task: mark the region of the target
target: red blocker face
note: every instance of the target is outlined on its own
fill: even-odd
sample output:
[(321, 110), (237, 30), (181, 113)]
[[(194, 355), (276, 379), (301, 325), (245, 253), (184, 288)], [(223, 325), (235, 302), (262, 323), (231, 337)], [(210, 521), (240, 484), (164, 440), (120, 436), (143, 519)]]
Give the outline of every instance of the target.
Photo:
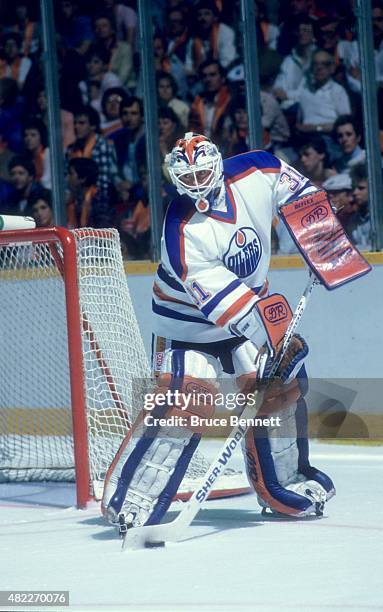
[(342, 226), (332, 209), (326, 193), (323, 190), (304, 196), (280, 208), (280, 214), (299, 250), (310, 267), (327, 289), (334, 289), (367, 273), (371, 270), (371, 266), (351, 243)]

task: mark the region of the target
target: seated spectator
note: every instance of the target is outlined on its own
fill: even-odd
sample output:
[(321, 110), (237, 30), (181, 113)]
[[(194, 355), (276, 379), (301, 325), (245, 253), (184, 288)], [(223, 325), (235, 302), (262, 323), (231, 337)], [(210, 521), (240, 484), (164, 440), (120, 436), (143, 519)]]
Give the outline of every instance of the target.
[[(121, 82), (118, 76), (113, 72), (109, 70), (109, 59), (110, 55), (108, 51), (96, 45), (91, 45), (85, 57), (86, 75), (85, 79), (79, 82), (79, 87), (81, 94), (83, 104), (90, 104), (99, 112), (101, 112), (101, 103), (102, 97), (106, 90), (113, 87), (121, 87)], [(91, 87), (96, 80), (99, 84), (98, 95), (96, 98), (91, 91)]]
[(116, 34), (118, 40), (127, 42), (131, 46), (134, 51), (136, 47), (137, 14), (136, 11), (129, 6), (127, 6), (123, 3), (119, 3), (114, 0), (103, 0), (104, 9), (111, 12), (114, 17), (116, 25)]
[(100, 119), (98, 114), (91, 106), (85, 106), (77, 111), (74, 118), (74, 128), (76, 140), (66, 149), (66, 158), (67, 162), (75, 158), (86, 158), (91, 159), (96, 163), (98, 170), (97, 186), (101, 194), (108, 197), (112, 188), (121, 180), (118, 174), (114, 145), (99, 134), (100, 124)]
[(158, 101), (160, 107), (167, 107), (171, 108), (177, 116), (181, 124), (185, 128), (187, 128), (189, 117), (190, 107), (184, 102), (176, 97), (177, 93), (177, 83), (171, 74), (162, 71), (156, 73)]
[(359, 65), (358, 44), (356, 40), (341, 40), (341, 22), (338, 16), (330, 14), (317, 20), (315, 27), (315, 34), (318, 47), (328, 52), (334, 58), (336, 67), (342, 65), (345, 70), (347, 82), (352, 91), (361, 92), (361, 87)]
[(81, 56), (85, 55), (95, 37), (92, 28), (92, 23), (90, 17), (78, 13), (78, 3), (74, 0), (61, 0), (58, 4), (58, 9), (56, 19), (56, 29), (59, 39), (59, 45), (64, 51), (69, 50), (74, 50)]
[(262, 75), (260, 79), (261, 85), (260, 97), (261, 107), (261, 123), (263, 130), (263, 147), (278, 155), (284, 156), (283, 149), (288, 146), (288, 142), (290, 137), (290, 129), (287, 121), (274, 95), (269, 91), (267, 91), (268, 87), (263, 85)]
[(131, 45), (128, 43), (117, 39), (115, 22), (113, 16), (107, 12), (97, 14), (94, 18), (94, 25), (96, 37), (96, 43), (102, 48), (109, 53), (109, 70), (119, 77), (121, 85), (129, 90), (134, 88), (136, 84), (136, 79), (133, 64), (133, 51)]
[(184, 5), (177, 7), (171, 7), (167, 10), (165, 25), (165, 34), (167, 42), (166, 54), (169, 59), (170, 67), (169, 71), (177, 83), (179, 96), (183, 99), (187, 98), (188, 88), (185, 65), (187, 45), (189, 36), (187, 25), (187, 15)]
[(314, 27), (312, 19), (307, 16), (301, 16), (295, 23), (294, 28), (295, 44), (290, 54), (285, 57), (281, 64), (279, 72), (275, 80), (272, 92), (282, 104), (282, 108), (286, 108), (288, 104), (292, 104), (294, 93), (310, 69), (312, 60), (312, 56), (315, 49), (314, 32)]
[(94, 109), (98, 112), (101, 118), (101, 102), (102, 98), (101, 93), (101, 82), (95, 79), (92, 79), (86, 82), (86, 96), (82, 99), (87, 99), (88, 103), (84, 105), (90, 104)]
[(35, 170), (33, 162), (26, 158), (21, 156), (16, 156), (9, 162), (9, 172), (12, 184), (15, 190), (12, 198), (8, 203), (6, 210), (3, 210), (4, 214), (10, 214), (21, 215), (25, 213), (28, 203), (28, 198), (37, 192), (39, 193), (42, 188), (40, 184), (35, 181)]
[(215, 0), (200, 0), (193, 9), (196, 16), (196, 23), (195, 32), (192, 38), (188, 41), (185, 63), (185, 67), (188, 74), (193, 75), (197, 75), (204, 61), (213, 59), (217, 61), (223, 68), (227, 68), (237, 57), (237, 52), (235, 44), (235, 34), (233, 29), (219, 20), (219, 13)]
[(324, 181), (322, 187), (328, 192), (332, 205), (335, 207), (337, 216), (339, 220), (342, 224), (347, 234), (351, 237), (353, 227), (352, 220), (357, 212), (358, 206), (353, 197), (352, 182), (349, 174), (341, 173), (330, 177)]
[(334, 166), (338, 172), (349, 172), (352, 166), (358, 163), (364, 163), (366, 155), (364, 150), (360, 148), (361, 135), (362, 137), (360, 126), (359, 124), (352, 115), (341, 115), (334, 124), (334, 136), (341, 150), (341, 155), (334, 160)]
[(139, 171), (141, 187), (138, 197), (131, 199), (127, 205), (127, 210), (120, 218), (117, 226), (120, 233), (121, 241), (123, 249), (123, 255), (125, 259), (148, 259), (150, 256), (150, 218), (148, 192), (148, 187), (147, 172), (145, 167), (140, 166)]
[(316, 18), (313, 9), (313, 4), (312, 0), (289, 0), (280, 5), (284, 13), (277, 43), (277, 50), (282, 56), (286, 56), (290, 53), (295, 44), (295, 25), (300, 18), (305, 17)]
[(298, 171), (303, 173), (308, 178), (318, 187), (321, 188), (325, 180), (337, 173), (328, 165), (328, 157), (325, 143), (321, 137), (317, 136), (310, 139), (300, 148), (299, 153), (300, 163), (294, 164)]
[(120, 220), (120, 219), (130, 212), (132, 208), (133, 204), (132, 193), (132, 182), (125, 180), (120, 182), (117, 186), (114, 197), (112, 203), (111, 211), (111, 215), (112, 225), (118, 229)]
[(106, 90), (103, 95), (101, 102), (102, 117), (101, 124), (101, 130), (104, 137), (122, 127), (122, 123), (120, 115), (120, 106), (124, 100), (128, 99), (128, 95), (124, 89), (120, 87), (113, 87)]
[(209, 137), (214, 141), (220, 142), (221, 132), (228, 105), (231, 99), (230, 93), (225, 81), (225, 72), (221, 65), (215, 60), (207, 60), (200, 65), (199, 73), (203, 84), (203, 90), (201, 94), (196, 96), (192, 104), (189, 119), (189, 127), (191, 131), (203, 134)]
[(47, 189), (51, 188), (50, 154), (47, 144), (48, 134), (44, 123), (39, 118), (30, 118), (24, 125), (23, 135), (24, 143), (25, 155), (30, 158), (34, 165), (35, 169), (35, 180)]
[(101, 192), (97, 186), (99, 173), (97, 164), (93, 159), (85, 158), (73, 158), (69, 161), (68, 168), (68, 184), (70, 193), (67, 208), (68, 228), (92, 227), (96, 228), (110, 227), (110, 218), (109, 199)]
[[(184, 129), (174, 111), (168, 107), (159, 108), (159, 144), (162, 161), (164, 161), (166, 155), (172, 151), (176, 141), (184, 135)], [(167, 179), (169, 179), (166, 169), (163, 166), (163, 171)]]
[(26, 212), (28, 216), (32, 216), (35, 221), (37, 227), (52, 227), (54, 224), (54, 220), (52, 204), (52, 195), (50, 190), (46, 189), (42, 189), (34, 193), (28, 198)]
[(40, 28), (38, 22), (31, 19), (30, 10), (30, 3), (26, 0), (15, 0), (17, 1), (12, 3), (15, 13), (15, 20), (9, 29), (10, 31), (18, 33), (21, 38), (21, 52), (25, 57), (34, 56), (38, 54), (40, 46)]
[(19, 93), (18, 87), (16, 81), (11, 78), (0, 78), (0, 132), (2, 136), (3, 142), (6, 142), (10, 150), (18, 153), (22, 151), (22, 118), (24, 110), (23, 100)]
[[(8, 181), (4, 180), (0, 176), (0, 214), (8, 214), (12, 213), (11, 203), (16, 201), (17, 194), (15, 189), (13, 185)], [(13, 214), (17, 214), (15, 211)]]
[(0, 180), (10, 181), (10, 177), (8, 169), (8, 165), (10, 161), (14, 156), (14, 152), (9, 149), (8, 144), (3, 138), (2, 134), (0, 132)]
[(115, 148), (117, 157), (117, 161), (120, 174), (123, 179), (135, 183), (139, 181), (138, 167), (145, 164), (146, 156), (143, 105), (141, 98), (131, 96), (123, 101), (120, 106), (120, 113), (123, 127), (115, 132), (109, 133), (109, 138), (113, 141)]
[(266, 4), (265, 0), (255, 0), (255, 8), (256, 20), (262, 34), (265, 45), (270, 49), (276, 50), (279, 33), (279, 28), (274, 24), (270, 22), (268, 18)]
[(249, 150), (248, 135), (248, 116), (245, 95), (240, 95), (232, 100), (228, 108), (227, 117), (225, 121), (223, 142), (222, 151), (224, 158), (231, 157), (238, 154), (243, 153)]
[(295, 125), (300, 138), (320, 132), (324, 137), (329, 154), (336, 153), (336, 149), (330, 136), (337, 118), (343, 114), (350, 114), (350, 102), (347, 94), (343, 87), (337, 83), (331, 78), (334, 68), (334, 61), (331, 55), (324, 51), (318, 50), (313, 55), (312, 68), (308, 76), (304, 79), (291, 99), (299, 103), (302, 116), (302, 120)]
[(365, 164), (358, 164), (351, 168), (350, 174), (353, 188), (353, 197), (358, 207), (359, 208), (350, 222), (352, 242), (361, 250), (371, 250), (372, 243), (371, 236), (371, 227), (369, 206), (368, 202), (369, 194), (367, 168)]
[(22, 90), (29, 71), (30, 71), (32, 64), (31, 60), (27, 57), (22, 55), (21, 47), (22, 43), (20, 35), (15, 32), (10, 32), (3, 35), (1, 39), (1, 45), (3, 48), (5, 55), (6, 64), (3, 77), (8, 77), (14, 79), (17, 83), (20, 91)]
[(163, 72), (170, 72), (170, 61), (166, 53), (166, 42), (164, 38), (161, 34), (157, 32), (154, 36), (153, 40), (154, 62), (154, 67), (156, 72), (162, 71)]
[[(61, 130), (64, 150), (75, 140), (74, 125), (74, 121), (73, 114), (62, 108), (60, 109), (61, 125)], [(36, 102), (37, 106), (35, 116), (41, 120), (47, 128), (48, 126), (47, 100), (44, 86), (41, 86), (38, 90)]]
[(344, 88), (349, 98), (351, 110), (351, 114), (361, 123), (363, 122), (362, 115), (362, 101), (361, 92), (354, 89), (350, 85), (350, 81), (347, 70), (346, 66), (341, 62), (335, 66), (334, 72), (332, 76), (333, 80)]

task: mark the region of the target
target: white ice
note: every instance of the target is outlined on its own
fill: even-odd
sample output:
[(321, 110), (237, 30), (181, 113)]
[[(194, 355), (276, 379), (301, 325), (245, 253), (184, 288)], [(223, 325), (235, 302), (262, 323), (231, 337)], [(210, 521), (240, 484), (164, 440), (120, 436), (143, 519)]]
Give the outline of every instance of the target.
[[(330, 474), (337, 487), (337, 496), (329, 502), (323, 519), (301, 520), (262, 517), (254, 495), (208, 502), (186, 533), (184, 541), (158, 549), (122, 552), (115, 531), (104, 523), (96, 503), (84, 510), (74, 509), (74, 486), (70, 484), (47, 484), (0, 485), (0, 590), (70, 590), (70, 610), (91, 612), (132, 610), (211, 611), (258, 610), (282, 611), (383, 610), (382, 551), (383, 516), (382, 507), (383, 447), (340, 446), (312, 443), (312, 464)], [(47, 608), (0, 608), (6, 610), (66, 610), (55, 606)], [(213, 456), (217, 445), (211, 441), (205, 453)], [(173, 504), (168, 518), (174, 517), (178, 505)]]

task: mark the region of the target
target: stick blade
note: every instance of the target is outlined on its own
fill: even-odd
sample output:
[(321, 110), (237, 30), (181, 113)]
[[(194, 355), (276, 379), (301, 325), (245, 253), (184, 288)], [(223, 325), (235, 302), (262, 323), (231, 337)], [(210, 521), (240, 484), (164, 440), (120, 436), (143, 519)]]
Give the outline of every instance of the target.
[(138, 527), (129, 529), (123, 539), (122, 548), (123, 551), (128, 550), (137, 550), (147, 548), (152, 548), (164, 546), (166, 541), (174, 541), (171, 533), (167, 534), (165, 529), (166, 525), (152, 525), (154, 526)]
[(201, 507), (201, 502), (195, 503), (194, 499), (199, 489), (196, 489), (192, 497), (186, 502), (182, 503), (182, 509), (173, 521), (166, 523), (129, 528), (123, 538), (122, 545), (122, 550), (137, 550), (147, 548), (163, 547), (168, 542), (177, 542), (185, 538), (185, 532), (192, 522)]

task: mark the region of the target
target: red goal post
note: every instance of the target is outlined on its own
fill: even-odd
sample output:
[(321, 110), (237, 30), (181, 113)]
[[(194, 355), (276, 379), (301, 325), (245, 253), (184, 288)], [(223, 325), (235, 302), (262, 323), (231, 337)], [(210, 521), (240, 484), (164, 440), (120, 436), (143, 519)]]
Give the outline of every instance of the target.
[[(0, 335), (3, 339), (0, 352), (0, 368), (4, 375), (4, 381), (0, 388), (0, 482), (35, 480), (76, 480), (77, 506), (84, 507), (90, 499), (100, 497), (106, 471), (142, 404), (138, 398), (150, 380), (149, 365), (130, 295), (122, 261), (118, 232), (113, 229), (82, 229), (70, 231), (60, 227), (20, 230), (0, 231), (0, 299), (3, 314), (0, 318)], [(178, 497), (186, 499), (208, 467), (206, 459), (198, 452), (190, 466)], [(243, 474), (229, 473), (222, 477), (212, 497), (239, 494), (249, 490)]]

